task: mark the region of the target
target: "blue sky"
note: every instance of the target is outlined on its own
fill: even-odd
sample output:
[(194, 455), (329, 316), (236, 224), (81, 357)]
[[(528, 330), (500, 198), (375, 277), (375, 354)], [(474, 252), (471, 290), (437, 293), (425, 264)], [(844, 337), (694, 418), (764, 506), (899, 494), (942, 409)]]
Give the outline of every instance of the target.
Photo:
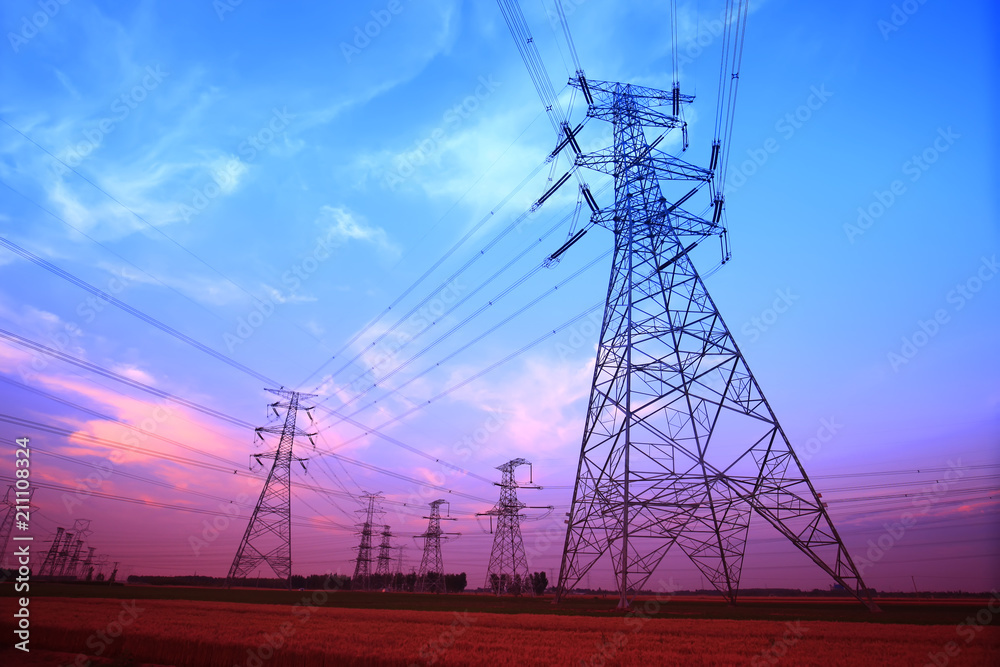
[[(611, 235), (594, 229), (554, 268), (537, 271), (500, 299), (498, 295), (566, 239), (566, 223), (541, 237), (574, 208), (576, 193), (568, 186), (498, 241), (491, 242), (548, 187), (549, 164), (517, 189), (553, 148), (554, 136), (498, 8), (489, 2), (353, 3), (346, 9), (299, 3), (144, 2), (133, 6), (72, 0), (66, 3), (8, 2), (0, 11), (5, 37), (0, 65), (0, 236), (198, 341), (283, 384), (320, 393), (337, 410), (351, 399), (351, 383), (369, 366), (386, 373), (492, 300), (494, 305), (385, 381), (396, 393), (372, 392), (344, 407), (357, 422), (389, 435), (491, 480), (507, 458), (529, 457), (544, 491), (524, 492), (530, 504), (568, 506), (596, 345), (596, 329), (585, 318), (459, 388), (453, 388), (604, 299)], [(909, 589), (911, 573), (927, 588), (987, 589), (997, 585), (997, 478), (1000, 415), (996, 199), (994, 93), (996, 9), (986, 2), (905, 4), (850, 2), (831, 7), (770, 0), (754, 4), (749, 20), (729, 170), (727, 213), (734, 259), (706, 282), (792, 442), (800, 451), (831, 422), (835, 431), (804, 463), (831, 502), (831, 514), (856, 556), (906, 509), (907, 497), (865, 505), (860, 496), (922, 494), (942, 472), (822, 478), (826, 475), (963, 467), (913, 528), (864, 575), (878, 589)], [(261, 425), (269, 399), (261, 383), (111, 306), (98, 311), (81, 289), (0, 247), (0, 328), (177, 395)], [(60, 490), (38, 490), (38, 538), (83, 516), (93, 520), (92, 545), (138, 572), (225, 574), (249, 510), (196, 555), (188, 538), (201, 533), (203, 516), (86, 496), (69, 510)], [(22, 346), (2, 342), (2, 376), (196, 447), (196, 453), (151, 438), (158, 450), (209, 462), (214, 455), (246, 466), (253, 433), (180, 408), (158, 421), (156, 399), (50, 358), (37, 363)], [(228, 499), (259, 493), (261, 478), (224, 474), (138, 454), (39, 431), (30, 434), (39, 448), (75, 459), (38, 456), (32, 474), (71, 487), (103, 464), (112, 471), (86, 489), (201, 509), (218, 504), (190, 490)], [(569, 2), (564, 5), (587, 77), (670, 88), (670, 3)], [(720, 40), (713, 31), (721, 6), (680, 2), (681, 90), (698, 96), (689, 113), (691, 146), (685, 158), (704, 165), (710, 147)], [(317, 518), (353, 525), (358, 503), (303, 490), (292, 510), (310, 525), (296, 528), (296, 571), (348, 570), (356, 537)], [(317, 446), (487, 501), (496, 489), (473, 477), (439, 473), (423, 459), (348, 424), (326, 425)], [(425, 503), (443, 492), (316, 454), (303, 480), (347, 493), (382, 490), (391, 501)], [(5, 414), (120, 441), (123, 427), (4, 382)], [(743, 585), (777, 585), (774, 560), (789, 564), (791, 586), (827, 586), (826, 578), (762, 529), (749, 548)], [(445, 547), (446, 566), (483, 578), (491, 538), (473, 516), (491, 505), (463, 497), (452, 504), (461, 538)], [(554, 86), (568, 104), (569, 55), (543, 1), (523, 7)], [(537, 568), (557, 568), (560, 549), (543, 538), (562, 524), (552, 517), (524, 524)], [(386, 506), (415, 567), (422, 509)], [(610, 129), (595, 120), (580, 138), (588, 151), (608, 145)], [(682, 586), (700, 585), (695, 568), (679, 559), (668, 570)], [(470, 231), (473, 235), (409, 293), (404, 292)], [(423, 309), (372, 346), (371, 342), (427, 296)], [(718, 261), (713, 247), (696, 258), (705, 272)], [(382, 363), (407, 331), (421, 336)], [(558, 284), (560, 288), (504, 325), (500, 323)], [(475, 289), (527, 248), (527, 252), (481, 291)], [(3, 423), (4, 438), (24, 436), (24, 427)], [(162, 522), (154, 550), (147, 535), (150, 522)], [(447, 277), (480, 257), (447, 288)], [(394, 301), (389, 317), (365, 327)], [(158, 488), (121, 472), (162, 481)], [(461, 448), (479, 433), (482, 446)]]

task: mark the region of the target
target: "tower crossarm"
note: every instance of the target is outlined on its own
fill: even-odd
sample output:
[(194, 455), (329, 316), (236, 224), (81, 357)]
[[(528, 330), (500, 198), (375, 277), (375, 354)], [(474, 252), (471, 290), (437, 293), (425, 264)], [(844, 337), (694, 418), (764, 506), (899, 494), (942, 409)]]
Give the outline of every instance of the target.
[[(662, 210), (646, 218), (645, 223), (664, 233), (669, 229), (679, 235), (704, 237), (718, 235), (722, 230), (722, 226), (718, 224), (690, 213), (680, 208), (675, 208), (670, 212), (665, 205)], [(621, 217), (617, 213), (614, 205), (600, 209), (592, 215), (591, 222), (607, 229), (614, 230)]]
[[(616, 95), (621, 94), (627, 94), (641, 105), (647, 108), (663, 106), (672, 106), (675, 98), (674, 92), (637, 85), (586, 79), (585, 83), (578, 77), (569, 78), (568, 84), (583, 91), (584, 86), (588, 89), (593, 100), (590, 108), (613, 108)], [(694, 95), (677, 94), (678, 103), (691, 104), (695, 99)]]
[[(690, 180), (706, 182), (712, 181), (713, 171), (699, 167), (655, 148), (644, 158), (659, 173), (668, 176), (672, 180)], [(594, 170), (614, 176), (619, 175), (623, 168), (620, 156), (616, 158), (614, 146), (592, 152), (580, 154), (576, 159), (576, 165)]]

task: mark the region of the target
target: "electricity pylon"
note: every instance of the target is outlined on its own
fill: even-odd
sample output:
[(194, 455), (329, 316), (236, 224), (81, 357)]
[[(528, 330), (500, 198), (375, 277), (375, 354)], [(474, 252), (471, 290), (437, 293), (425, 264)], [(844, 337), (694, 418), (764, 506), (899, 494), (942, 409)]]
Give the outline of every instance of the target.
[(393, 562), (391, 540), (392, 534), (388, 525), (384, 525), (381, 535), (381, 542), (380, 542), (375, 576), (380, 588), (392, 588), (392, 560)]
[[(874, 608), (870, 595), (819, 497), (705, 286), (688, 252), (709, 235), (723, 237), (721, 196), (713, 195), (710, 220), (690, 213), (681, 206), (701, 188), (712, 182), (720, 147), (713, 145), (710, 169), (699, 168), (655, 147), (667, 132), (685, 127), (678, 110), (694, 97), (629, 84), (588, 81), (581, 74), (570, 81), (588, 100), (588, 116), (613, 123), (614, 146), (588, 154), (577, 152), (576, 164), (612, 175), (616, 196), (613, 206), (593, 210), (592, 222), (614, 233), (613, 263), (555, 600), (578, 583), (603, 556), (610, 553), (622, 608), (643, 587), (670, 548), (677, 545), (726, 599), (736, 601), (751, 512), (757, 513), (858, 599)], [(687, 181), (690, 192), (670, 203), (661, 192), (661, 181)], [(646, 141), (646, 127), (662, 130), (659, 140)]]
[(497, 467), (502, 473), (499, 502), (490, 510), (477, 516), (490, 516), (492, 530), (492, 517), (497, 517), (496, 529), (486, 577), (485, 587), (492, 590), (498, 596), (509, 592), (534, 594), (528, 578), (528, 566), (519, 523), (525, 516), (520, 512), (528, 506), (517, 499), (517, 488), (540, 488), (536, 486), (520, 486), (515, 479), (515, 469), (531, 463), (522, 458), (516, 458)]
[(405, 590), (404, 563), (404, 555), (405, 545), (401, 545), (395, 548), (398, 550), (398, 556), (396, 559), (396, 568), (392, 577), (393, 587), (396, 590)]
[(54, 576), (55, 572), (55, 567), (65, 535), (65, 529), (62, 527), (57, 527), (56, 534), (51, 545), (44, 558), (38, 573), (39, 576)]
[(359, 511), (365, 513), (365, 521), (358, 526), (359, 544), (356, 548), (358, 552), (355, 562), (355, 568), (351, 584), (353, 590), (370, 590), (372, 571), (371, 565), (372, 561), (372, 535), (376, 515), (383, 514), (378, 504), (382, 497), (379, 493), (361, 495), (361, 498), (368, 501), (367, 508)]
[(446, 535), (455, 535), (459, 533), (446, 533), (442, 531), (441, 520), (448, 520), (455, 521), (456, 519), (448, 517), (442, 517), (440, 513), (440, 505), (449, 504), (447, 500), (439, 499), (430, 503), (430, 515), (422, 518), (428, 519), (428, 527), (426, 533), (416, 536), (424, 539), (424, 548), (417, 579), (415, 591), (420, 592), (431, 592), (444, 593), (446, 589), (444, 577), (444, 569), (441, 548), (441, 540), (448, 539)]
[(248, 578), (262, 562), (270, 566), (279, 579), (284, 579), (291, 590), (291, 460), (301, 460), (293, 457), (293, 444), (295, 435), (309, 437), (313, 435), (296, 426), (296, 415), (299, 410), (305, 410), (311, 419), (310, 408), (300, 406), (300, 399), (310, 398), (316, 395), (280, 389), (266, 389), (283, 399), (269, 405), (276, 417), (281, 417), (277, 408), (285, 408), (285, 418), (282, 426), (274, 425), (255, 428), (255, 435), (263, 441), (262, 433), (279, 434), (280, 438), (277, 448), (273, 454), (256, 454), (252, 456), (260, 464), (262, 458), (273, 458), (273, 463), (263, 486), (260, 496), (227, 576), (227, 588), (237, 580)]

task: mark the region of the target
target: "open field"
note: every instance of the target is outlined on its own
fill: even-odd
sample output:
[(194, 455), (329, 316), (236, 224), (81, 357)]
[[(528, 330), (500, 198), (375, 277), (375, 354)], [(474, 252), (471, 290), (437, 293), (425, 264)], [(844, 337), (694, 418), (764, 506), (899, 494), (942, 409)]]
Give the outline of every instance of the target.
[[(674, 596), (667, 601), (662, 596), (658, 611), (650, 615), (665, 618), (776, 620), (813, 620), (900, 624), (946, 625), (955, 623), (984, 607), (987, 601), (971, 598), (945, 599), (882, 598), (878, 600), (882, 613), (873, 614), (852, 598), (792, 597), (745, 597), (734, 607), (718, 597)], [(352, 608), (427, 611), (462, 611), (507, 614), (523, 613), (584, 616), (621, 616), (615, 608), (617, 600), (614, 596), (570, 595), (558, 606), (552, 604), (552, 596), (515, 598), (473, 593), (442, 595), (402, 593), (376, 593), (349, 591), (330, 591), (323, 606)], [(236, 589), (154, 586), (101, 586), (53, 583), (31, 583), (31, 597), (143, 599), (207, 601), (283, 605), (289, 606), (311, 599), (311, 592), (264, 589)], [(0, 584), (0, 599), (14, 595), (12, 584)]]
[[(641, 601), (630, 615), (612, 611), (613, 601), (588, 597), (553, 609), (549, 599), (502, 599), (479, 595), (430, 596), (350, 593), (255, 591), (137, 587), (51, 587), (76, 589), (78, 597), (49, 596), (40, 585), (31, 600), (31, 656), (10, 650), (8, 639), (0, 651), (1, 664), (50, 665), (74, 663), (81, 651), (101, 658), (93, 664), (136, 665), (275, 665), (529, 665), (562, 664), (609, 665), (654, 664), (925, 665), (933, 654), (951, 665), (1000, 665), (1000, 615), (987, 611), (992, 627), (957, 626), (987, 607), (985, 600), (940, 601), (887, 603), (884, 614), (856, 613), (837, 601), (752, 600), (733, 609), (715, 601), (675, 599)], [(11, 638), (13, 599), (0, 598), (0, 633)], [(270, 602), (197, 599), (211, 596), (237, 598), (271, 596)], [(859, 616), (867, 621), (833, 620)]]

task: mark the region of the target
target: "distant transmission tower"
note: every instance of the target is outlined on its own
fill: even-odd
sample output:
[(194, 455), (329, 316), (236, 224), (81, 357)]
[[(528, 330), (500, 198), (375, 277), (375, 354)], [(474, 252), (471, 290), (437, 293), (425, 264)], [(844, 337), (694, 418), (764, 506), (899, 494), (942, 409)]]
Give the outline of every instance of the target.
[(50, 547), (46, 553), (38, 572), (38, 576), (53, 576), (55, 572), (55, 566), (65, 535), (65, 529), (62, 527), (57, 527), (56, 534)]
[(518, 458), (509, 461), (496, 468), (502, 472), (502, 478), (499, 502), (490, 510), (478, 516), (490, 516), (492, 530), (492, 516), (497, 518), (494, 540), (486, 577), (486, 588), (499, 595), (510, 592), (534, 594), (528, 578), (528, 566), (520, 528), (520, 523), (524, 515), (520, 512), (528, 506), (517, 499), (517, 488), (540, 488), (533, 486), (520, 486), (515, 479), (515, 469), (531, 463), (522, 458)]
[[(594, 210), (591, 221), (614, 234), (614, 257), (557, 590), (557, 600), (580, 581), (603, 555), (610, 554), (622, 609), (644, 586), (669, 549), (676, 544), (728, 601), (736, 601), (751, 512), (757, 513), (858, 599), (873, 607), (870, 595), (820, 499), (711, 297), (688, 252), (710, 235), (724, 239), (723, 202), (715, 172), (720, 163), (720, 141), (714, 142), (709, 168), (700, 168), (656, 147), (672, 128), (686, 129), (681, 108), (694, 98), (680, 93), (620, 83), (589, 81), (580, 73), (569, 82), (582, 92), (588, 103), (587, 116), (613, 123), (614, 146), (591, 153), (577, 153), (575, 164), (612, 175), (615, 188), (614, 205)], [(707, 220), (680, 207), (704, 187), (711, 195)], [(668, 202), (661, 189), (661, 181), (687, 181), (679, 196)], [(661, 136), (647, 142), (645, 128), (654, 128)], [(723, 240), (723, 261), (729, 257)]]
[(368, 501), (367, 508), (358, 512), (365, 512), (365, 520), (359, 527), (358, 533), (360, 540), (355, 561), (355, 568), (351, 584), (352, 590), (370, 590), (372, 586), (372, 539), (373, 530), (376, 523), (375, 517), (382, 514), (379, 502), (382, 497), (379, 493), (362, 495), (361, 498)]
[(86, 538), (93, 533), (90, 529), (91, 520), (87, 519), (77, 519), (71, 531), (67, 530), (63, 527), (57, 527), (57, 531), (52, 544), (44, 557), (38, 573), (39, 576), (78, 576), (79, 556)]
[(375, 576), (379, 588), (392, 588), (392, 547), (391, 542), (392, 534), (388, 525), (384, 525), (382, 530), (381, 537), (377, 559), (377, 564)]
[(279, 389), (266, 390), (284, 399), (269, 405), (276, 417), (281, 417), (277, 408), (285, 408), (284, 424), (255, 428), (256, 437), (264, 440), (262, 433), (279, 434), (281, 438), (274, 453), (269, 455), (261, 454), (252, 455), (259, 464), (262, 458), (273, 458), (273, 464), (266, 479), (256, 506), (235, 556), (227, 577), (227, 587), (250, 576), (263, 563), (269, 565), (279, 579), (285, 580), (291, 589), (291, 460), (296, 460), (292, 453), (294, 436), (310, 437), (315, 434), (308, 433), (296, 426), (296, 415), (299, 410), (310, 411), (312, 407), (301, 407), (300, 399), (313, 397), (314, 395)]
[(88, 553), (86, 559), (83, 563), (81, 573), (81, 574), (87, 582), (93, 580), (94, 568), (94, 561), (93, 557), (96, 549), (93, 547), (88, 547)]
[(430, 515), (425, 517), (429, 520), (427, 531), (423, 535), (416, 536), (424, 539), (424, 548), (417, 579), (416, 586), (416, 592), (430, 592), (445, 593), (444, 569), (441, 548), (441, 539), (447, 539), (446, 535), (457, 535), (457, 533), (444, 533), (441, 528), (441, 520), (457, 520), (449, 517), (441, 517), (440, 508), (441, 504), (451, 504), (441, 498), (430, 503)]
[(396, 568), (392, 580), (394, 590), (405, 590), (404, 565), (404, 557), (405, 545), (401, 545), (395, 548), (398, 550), (398, 556), (396, 559)]

